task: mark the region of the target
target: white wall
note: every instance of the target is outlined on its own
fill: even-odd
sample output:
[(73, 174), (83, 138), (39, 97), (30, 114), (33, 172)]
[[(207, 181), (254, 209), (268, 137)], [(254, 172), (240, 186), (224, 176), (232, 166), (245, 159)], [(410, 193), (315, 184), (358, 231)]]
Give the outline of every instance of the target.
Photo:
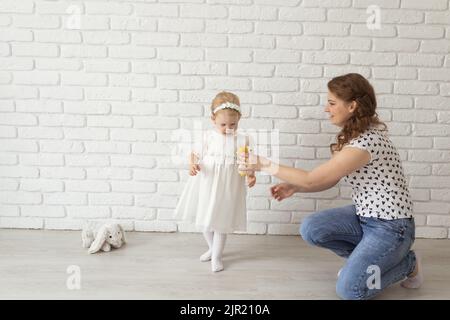
[[(178, 226), (172, 219), (172, 212), (188, 173), (170, 162), (171, 135), (176, 128), (192, 128), (194, 120), (207, 123), (209, 101), (219, 90), (231, 90), (241, 97), (245, 115), (242, 126), (246, 128), (280, 129), (281, 133), (281, 155), (285, 163), (309, 169), (329, 157), (328, 146), (337, 131), (328, 123), (322, 106), (326, 96), (326, 83), (331, 77), (349, 72), (358, 72), (369, 78), (377, 90), (381, 119), (386, 121), (403, 160), (414, 200), (418, 237), (448, 238), (450, 222), (450, 19), (449, 0), (321, 0), (271, 0), (48, 1), (0, 0), (0, 151), (0, 228), (78, 229), (84, 218), (119, 218), (129, 230), (176, 231)], [(313, 211), (350, 203), (350, 189), (346, 184), (318, 194), (304, 194), (281, 203), (269, 200), (270, 177), (259, 177), (259, 182), (249, 195), (249, 233), (297, 234), (300, 220)], [(371, 5), (378, 5), (381, 11), (381, 29), (370, 30), (365, 23), (373, 12), (365, 10)], [(188, 226), (180, 226), (179, 231), (193, 230)]]

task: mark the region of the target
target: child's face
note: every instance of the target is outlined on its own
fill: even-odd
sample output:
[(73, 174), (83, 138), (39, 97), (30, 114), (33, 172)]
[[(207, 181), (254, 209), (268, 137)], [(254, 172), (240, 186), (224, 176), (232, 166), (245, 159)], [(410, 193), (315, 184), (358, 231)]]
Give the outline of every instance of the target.
[(219, 132), (225, 135), (228, 129), (228, 131), (236, 131), (238, 127), (238, 124), (240, 119), (240, 115), (238, 112), (231, 110), (221, 110), (211, 117), (212, 121), (213, 121), (214, 125)]

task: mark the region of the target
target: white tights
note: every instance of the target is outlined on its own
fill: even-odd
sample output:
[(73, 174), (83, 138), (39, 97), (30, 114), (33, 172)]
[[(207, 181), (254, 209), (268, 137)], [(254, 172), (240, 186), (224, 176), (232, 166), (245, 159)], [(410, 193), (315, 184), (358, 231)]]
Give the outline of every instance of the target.
[(208, 244), (209, 250), (200, 256), (200, 261), (207, 261), (211, 260), (211, 266), (213, 272), (218, 272), (223, 270), (222, 256), (225, 245), (227, 235), (222, 233), (216, 232), (211, 232), (207, 231), (203, 233), (204, 237)]

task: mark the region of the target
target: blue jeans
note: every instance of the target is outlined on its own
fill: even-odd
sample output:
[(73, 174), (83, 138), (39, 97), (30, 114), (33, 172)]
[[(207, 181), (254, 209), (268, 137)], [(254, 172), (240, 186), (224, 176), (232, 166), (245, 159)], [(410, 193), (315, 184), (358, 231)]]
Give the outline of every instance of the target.
[(415, 228), (414, 219), (405, 218), (393, 220), (386, 220), (378, 218), (369, 218), (358, 216), (354, 205), (325, 210), (308, 216), (301, 225), (300, 232), (303, 239), (313, 245), (329, 249), (338, 255), (348, 259), (339, 276), (336, 286), (337, 295), (343, 299), (369, 299), (378, 294), (385, 288), (405, 278), (414, 270), (416, 262), (415, 254), (410, 249), (415, 239)]

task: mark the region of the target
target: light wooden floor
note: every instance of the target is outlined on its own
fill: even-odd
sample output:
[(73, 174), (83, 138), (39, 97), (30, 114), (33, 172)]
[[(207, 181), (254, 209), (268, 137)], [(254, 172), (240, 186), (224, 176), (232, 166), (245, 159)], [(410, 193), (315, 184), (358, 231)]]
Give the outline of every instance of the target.
[[(342, 259), (327, 251), (309, 246), (298, 236), (271, 236), (229, 235), (224, 257), (225, 271), (214, 274), (210, 271), (210, 264), (199, 262), (198, 257), (207, 248), (201, 234), (173, 233), (128, 233), (128, 243), (125, 247), (106, 253), (90, 255), (81, 247), (80, 232), (75, 231), (19, 230), (0, 229), (0, 299), (217, 299), (337, 299), (335, 292), (336, 273), (343, 263)], [(422, 252), (426, 281), (423, 287), (417, 290), (408, 290), (396, 285), (386, 290), (378, 299), (450, 299), (450, 240), (425, 240), (419, 239), (414, 246)], [(69, 275), (66, 268), (71, 265), (78, 265), (81, 271), (81, 290), (67, 290), (66, 282)]]

